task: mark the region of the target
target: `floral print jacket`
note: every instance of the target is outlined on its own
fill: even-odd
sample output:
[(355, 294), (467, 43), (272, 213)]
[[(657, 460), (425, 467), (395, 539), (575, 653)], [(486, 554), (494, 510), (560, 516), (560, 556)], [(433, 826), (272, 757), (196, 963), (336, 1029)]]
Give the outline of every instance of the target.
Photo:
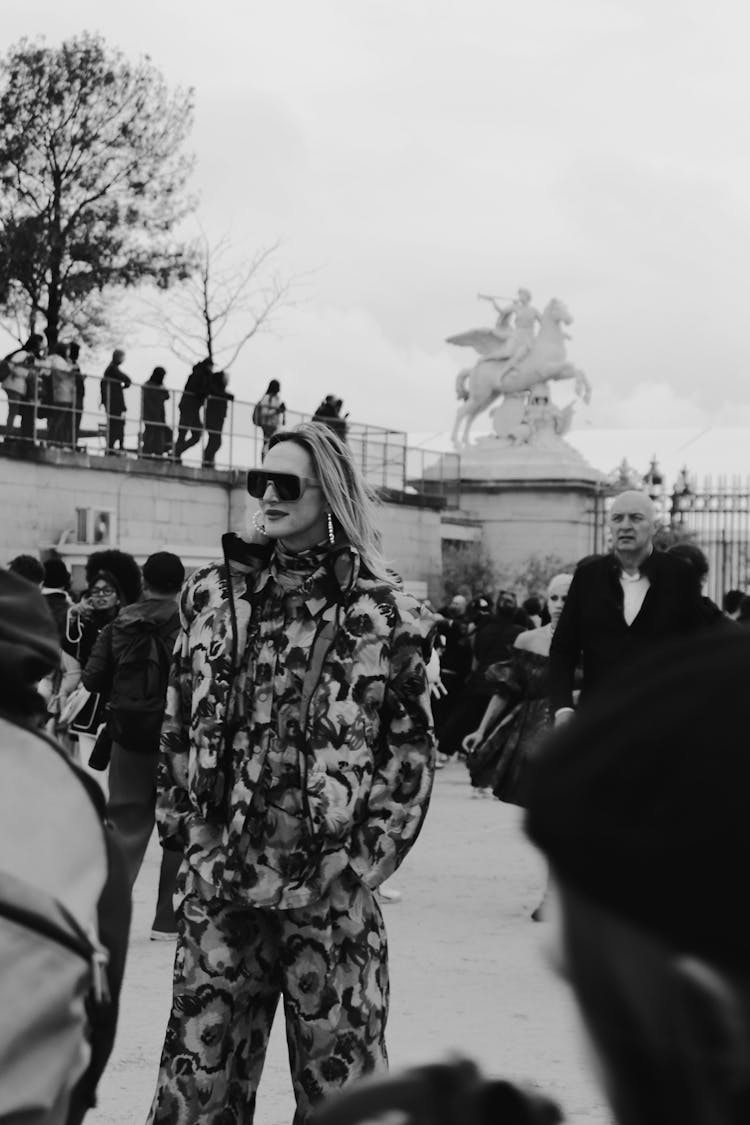
[[(248, 547), (243, 563), (214, 564), (193, 574), (181, 597), (181, 631), (175, 647), (160, 754), (157, 819), (164, 843), (183, 843), (190, 867), (222, 897), (255, 905), (285, 909), (314, 903), (347, 865), (369, 887), (377, 886), (396, 870), (418, 835), (427, 809), (434, 772), (434, 742), (425, 667), (431, 619), (412, 597), (382, 581), (360, 576), (349, 593), (343, 597), (320, 551), (304, 580), (290, 581), (287, 569)], [(316, 634), (328, 620), (336, 625), (310, 700), (304, 730), (300, 729), (302, 690)]]

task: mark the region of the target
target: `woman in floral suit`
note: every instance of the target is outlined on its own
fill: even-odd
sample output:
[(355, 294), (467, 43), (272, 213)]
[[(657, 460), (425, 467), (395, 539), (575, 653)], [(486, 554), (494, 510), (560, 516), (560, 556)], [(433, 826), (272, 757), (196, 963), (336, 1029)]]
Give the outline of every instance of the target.
[(253, 1120), (256, 1093), (277, 1001), (283, 997), (298, 1124), (331, 1092), (387, 1063), (384, 1035), (388, 1006), (387, 943), (375, 889), (396, 870), (418, 836), (428, 804), (434, 770), (434, 747), (425, 666), (430, 620), (403, 591), (379, 552), (369, 493), (346, 446), (324, 425), (309, 423), (274, 435), (262, 467), (248, 473), (248, 490), (259, 502), (252, 543), (224, 536), (225, 561), (196, 572), (185, 587), (181, 600), (182, 629), (175, 651), (162, 744), (157, 815), (164, 846), (186, 849), (178, 887), (178, 938), (173, 1003), (150, 1120), (155, 1125), (246, 1125)]

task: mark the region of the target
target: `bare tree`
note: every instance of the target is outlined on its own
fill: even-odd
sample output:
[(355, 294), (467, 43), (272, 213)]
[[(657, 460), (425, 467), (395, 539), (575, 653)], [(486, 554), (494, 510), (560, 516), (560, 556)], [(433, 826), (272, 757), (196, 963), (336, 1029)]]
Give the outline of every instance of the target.
[(204, 234), (195, 250), (197, 263), (192, 275), (166, 294), (144, 302), (142, 321), (167, 343), (173, 354), (187, 364), (207, 357), (218, 367), (228, 369), (248, 342), (259, 332), (269, 328), (280, 309), (292, 305), (292, 291), (297, 278), (284, 276), (275, 267), (274, 260), (281, 244), (277, 240), (253, 252), (250, 257), (241, 259), (234, 253), (229, 234), (212, 244)]

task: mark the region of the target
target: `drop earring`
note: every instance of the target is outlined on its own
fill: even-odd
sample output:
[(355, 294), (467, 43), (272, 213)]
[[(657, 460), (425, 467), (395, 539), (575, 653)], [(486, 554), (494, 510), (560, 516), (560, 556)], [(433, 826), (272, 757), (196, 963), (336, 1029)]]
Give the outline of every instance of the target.
[(327, 513), (327, 532), (329, 544), (332, 547), (335, 543), (335, 537), (332, 514), (329, 510)]
[(262, 513), (260, 509), (257, 509), (254, 513), (252, 519), (252, 524), (256, 531), (263, 535), (266, 535), (266, 528), (262, 521)]

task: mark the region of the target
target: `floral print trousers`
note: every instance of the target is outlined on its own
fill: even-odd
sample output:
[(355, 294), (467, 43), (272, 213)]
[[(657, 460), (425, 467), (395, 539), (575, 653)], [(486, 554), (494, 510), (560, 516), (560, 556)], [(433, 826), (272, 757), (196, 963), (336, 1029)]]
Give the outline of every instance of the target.
[(251, 1125), (258, 1086), (278, 999), (283, 998), (291, 1072), (297, 1107), (294, 1125), (305, 1122), (315, 1104), (362, 1075), (388, 1066), (384, 1037), (389, 995), (387, 944), (381, 911), (373, 893), (347, 868), (329, 889), (324, 898), (309, 906), (281, 911), (235, 904), (216, 897), (215, 890), (183, 865), (178, 895), (186, 894), (177, 910), (179, 939), (175, 958), (173, 1004), (162, 1054), (157, 1088), (148, 1125)]

